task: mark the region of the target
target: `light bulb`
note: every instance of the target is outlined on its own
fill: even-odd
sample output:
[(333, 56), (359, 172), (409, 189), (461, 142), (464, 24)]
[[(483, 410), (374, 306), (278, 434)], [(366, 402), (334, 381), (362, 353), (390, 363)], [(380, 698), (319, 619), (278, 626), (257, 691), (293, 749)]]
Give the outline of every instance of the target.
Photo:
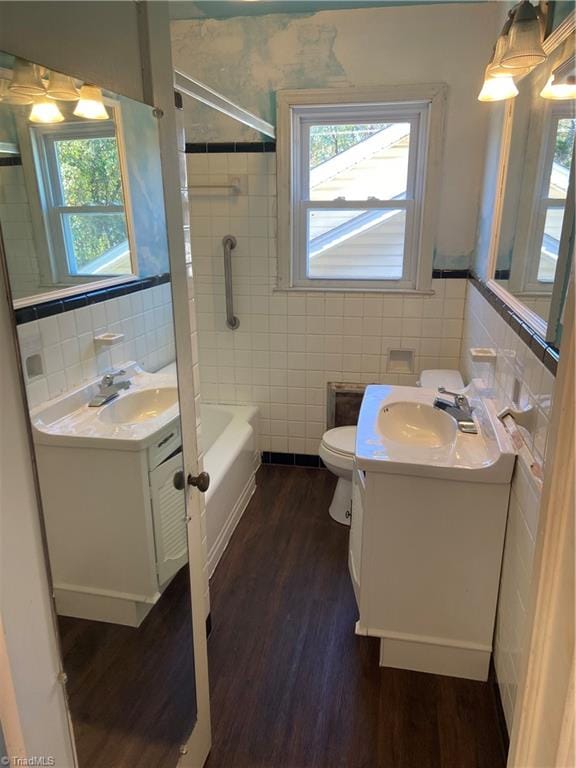
[(504, 77), (490, 77), (487, 68), (484, 83), (478, 98), (478, 101), (489, 102), (505, 100), (517, 96), (519, 92), (513, 80), (512, 76)]
[(80, 98), (73, 114), (78, 117), (94, 120), (104, 120), (109, 119), (109, 115), (104, 105), (101, 89), (92, 85), (84, 84), (80, 91)]
[(540, 97), (551, 100), (565, 100), (576, 99), (576, 83), (573, 78), (566, 82), (554, 83), (554, 75), (551, 75), (541, 92)]
[(64, 117), (61, 112), (57, 104), (52, 100), (47, 97), (42, 97), (36, 101), (33, 105), (30, 113), (29, 120), (34, 123), (41, 123), (45, 124), (58, 123), (64, 121)]

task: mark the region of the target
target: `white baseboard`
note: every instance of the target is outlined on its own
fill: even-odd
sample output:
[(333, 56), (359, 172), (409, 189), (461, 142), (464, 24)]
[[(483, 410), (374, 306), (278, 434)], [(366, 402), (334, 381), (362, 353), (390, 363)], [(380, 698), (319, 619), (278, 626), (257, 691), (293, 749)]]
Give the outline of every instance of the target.
[(232, 510), (225, 524), (219, 533), (213, 545), (209, 550), (207, 562), (208, 566), (208, 576), (211, 578), (223, 554), (227, 547), (231, 537), (243, 514), (256, 488), (255, 478), (254, 473), (249, 479), (238, 500)]
[(83, 588), (76, 589), (72, 587), (54, 586), (54, 596), (57, 614), (59, 615), (136, 627), (140, 625), (160, 597), (158, 592), (154, 599), (140, 599), (136, 596), (127, 594), (110, 592), (104, 593), (91, 592)]
[(491, 651), (474, 648), (435, 644), (382, 637), (380, 641), (380, 666), (396, 668), (449, 676), (475, 680), (486, 681), (488, 677)]

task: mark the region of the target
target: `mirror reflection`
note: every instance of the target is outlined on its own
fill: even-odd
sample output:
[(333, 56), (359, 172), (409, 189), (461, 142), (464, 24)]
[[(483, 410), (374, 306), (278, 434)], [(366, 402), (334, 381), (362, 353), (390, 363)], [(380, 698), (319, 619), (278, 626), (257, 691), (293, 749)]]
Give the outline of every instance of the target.
[(2, 53), (0, 61), (0, 184), (4, 190), (0, 212), (7, 258), (11, 270), (13, 295), (19, 306), (31, 297), (88, 284), (117, 282), (166, 272), (168, 263), (162, 196), (157, 184), (150, 183), (160, 174), (156, 120), (147, 106)]
[(512, 128), (502, 212), (502, 217), (494, 279), (545, 323), (549, 320), (551, 303), (556, 277), (563, 273), (562, 260), (568, 258), (569, 248), (563, 247), (570, 235), (574, 213), (567, 201), (574, 182), (572, 171), (576, 130), (576, 109), (572, 91), (563, 92), (561, 88), (550, 89), (550, 84), (559, 68), (565, 72), (574, 70), (574, 59), (568, 45), (552, 54), (546, 64), (540, 66), (518, 83), (519, 94), (513, 104)]
[(156, 117), (150, 107), (3, 54), (0, 111), (0, 227), (12, 292), (35, 450), (53, 588), (77, 752), (81, 768), (175, 764), (195, 722), (196, 713), (185, 494), (174, 486), (174, 475), (183, 467), (168, 252)]

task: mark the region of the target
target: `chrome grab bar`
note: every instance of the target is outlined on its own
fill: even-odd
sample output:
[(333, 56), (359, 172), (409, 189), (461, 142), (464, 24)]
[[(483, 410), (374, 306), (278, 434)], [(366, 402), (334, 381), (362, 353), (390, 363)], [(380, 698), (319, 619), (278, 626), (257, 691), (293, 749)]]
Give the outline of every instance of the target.
[(222, 243), (224, 248), (224, 266), (225, 282), (226, 304), (226, 324), (228, 328), (235, 330), (239, 327), (240, 323), (239, 319), (234, 315), (233, 306), (232, 266), (231, 259), (231, 252), (237, 246), (237, 241), (235, 237), (231, 235), (226, 235), (223, 239)]

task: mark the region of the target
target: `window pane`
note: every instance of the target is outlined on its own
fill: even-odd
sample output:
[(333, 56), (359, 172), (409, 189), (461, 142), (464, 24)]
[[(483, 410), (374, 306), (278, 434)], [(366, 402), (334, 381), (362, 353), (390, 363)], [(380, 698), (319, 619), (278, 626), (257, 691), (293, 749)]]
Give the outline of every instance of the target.
[(564, 213), (565, 208), (549, 208), (546, 213), (544, 231), (537, 277), (538, 282), (553, 283), (555, 274), (562, 228)]
[(129, 245), (124, 213), (97, 214), (87, 213), (63, 213), (62, 218), (69, 266), (71, 274), (97, 275), (123, 275), (132, 273)]
[(100, 138), (86, 138), (60, 139), (55, 142), (56, 159), (59, 171), (62, 193), (62, 204), (66, 206), (101, 205), (123, 205), (123, 195), (116, 137), (102, 137)]
[(360, 123), (356, 124), (314, 125), (310, 127), (309, 183), (311, 200), (331, 201), (340, 198), (348, 200), (364, 200), (372, 198), (383, 200), (404, 199), (407, 193), (408, 163), (411, 124), (406, 122), (376, 124)]
[(406, 211), (394, 209), (374, 210), (308, 210), (308, 277), (313, 279), (388, 280), (402, 280), (405, 243)]
[(576, 132), (576, 119), (570, 118), (563, 118), (558, 121), (555, 140), (554, 154), (549, 187), (548, 197), (555, 198), (565, 199), (567, 195), (569, 176), (572, 159), (573, 149)]

